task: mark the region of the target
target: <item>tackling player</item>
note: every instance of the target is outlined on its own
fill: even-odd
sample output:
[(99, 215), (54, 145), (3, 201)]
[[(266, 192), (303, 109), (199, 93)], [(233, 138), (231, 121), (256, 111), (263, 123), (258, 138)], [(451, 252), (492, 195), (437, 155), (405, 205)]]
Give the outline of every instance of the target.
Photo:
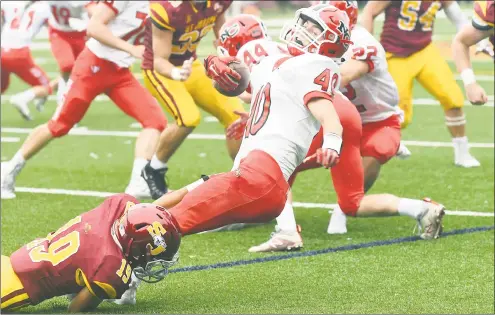
[[(395, 154), (400, 138), (400, 132), (397, 113), (393, 105), (383, 106), (380, 111), (382, 120), (378, 123), (368, 122), (372, 128), (366, 131), (366, 141), (361, 141), (361, 126), (359, 117), (356, 111), (349, 111), (351, 105), (345, 97), (335, 94), (334, 104), (344, 129), (344, 139), (340, 163), (332, 168), (332, 176), (339, 199), (339, 204), (347, 215), (367, 216), (374, 215), (407, 215), (417, 220), (424, 227), (429, 226), (421, 236), (426, 239), (437, 237), (440, 231), (440, 223), (444, 207), (428, 201), (414, 200), (387, 195), (376, 195), (364, 196), (363, 184), (364, 180), (363, 167), (361, 163), (361, 150), (371, 157), (368, 159), (378, 166)], [(249, 53), (274, 51), (269, 41), (261, 39), (250, 41), (250, 31), (254, 28), (245, 19), (241, 23), (249, 28), (241, 30), (236, 36), (232, 36), (235, 41), (225, 41), (228, 43), (237, 43), (234, 38), (242, 40), (238, 43), (242, 45), (244, 39), (250, 42), (240, 49), (237, 54), (238, 58), (242, 59)], [(284, 231), (277, 235), (281, 237), (290, 233), (289, 242), (281, 242), (280, 249), (287, 249), (287, 247), (301, 247), (302, 243), (298, 235), (291, 205), (287, 203), (281, 216), (277, 219), (277, 223), (281, 223), (279, 229)], [(299, 18), (303, 20), (317, 20), (319, 16), (304, 17), (309, 11), (301, 11)], [(254, 247), (251, 251), (260, 251), (277, 250), (271, 246)], [(377, 71), (374, 75), (384, 75), (382, 66), (376, 58)], [(377, 173), (371, 172), (366, 174), (370, 185), (376, 177)], [(310, 151), (317, 151), (321, 144), (315, 146), (316, 140), (311, 147)], [(390, 141), (383, 143), (383, 132)], [(235, 24), (235, 19), (226, 23), (226, 25)], [(228, 50), (233, 45), (227, 45), (224, 47)], [(381, 139), (378, 144), (371, 140)], [(352, 67), (363, 68), (359, 64)], [(392, 81), (391, 90), (394, 91), (393, 82)], [(273, 239), (274, 243), (282, 239)], [(356, 126), (356, 115), (359, 126)]]
[[(162, 133), (157, 150), (151, 161), (143, 170), (143, 177), (147, 182), (153, 198), (158, 198), (168, 191), (164, 176), (168, 169), (167, 163), (171, 157), (181, 144), (200, 122), (200, 108), (216, 117), (225, 128), (238, 118), (236, 112), (245, 112), (239, 99), (227, 97), (221, 94), (214, 88), (211, 80), (205, 74), (200, 61), (196, 59), (196, 50), (202, 38), (213, 30), (215, 37), (219, 38), (219, 29), (225, 20), (224, 13), (233, 1), (156, 1), (150, 5), (150, 18), (146, 25), (145, 42), (146, 48), (142, 65), (145, 86), (175, 120), (175, 124), (169, 125), (166, 130)], [(241, 141), (234, 140), (227, 140), (227, 148), (231, 157), (235, 158)], [(234, 76), (238, 74), (231, 72)]]
[[(489, 37), (493, 46), (494, 43), (494, 32), (495, 6), (494, 1), (475, 1), (474, 6), (474, 14), (472, 20), (472, 24), (465, 25), (455, 37), (452, 44), (452, 50), (457, 69), (460, 73), (463, 80), (467, 98), (473, 105), (484, 105), (487, 101), (487, 95), (483, 88), (477, 82), (471, 64), (469, 52), (469, 47), (474, 45), (483, 39)], [(492, 48), (491, 56), (494, 57)]]
[(20, 248), (9, 257), (1, 255), (1, 311), (10, 311), (29, 305), (34, 305), (56, 296), (75, 294), (69, 306), (69, 311), (78, 313), (95, 309), (103, 299), (119, 299), (128, 288), (132, 272), (140, 280), (153, 283), (162, 280), (166, 275), (169, 267), (177, 262), (181, 236), (174, 217), (163, 208), (152, 204), (141, 204), (133, 197), (122, 193), (108, 198), (96, 208), (72, 219), (55, 232), (48, 234), (46, 238), (37, 239)]
[(68, 90), (63, 105), (58, 107), (52, 119), (46, 124), (38, 126), (25, 141), (21, 148), (8, 163), (2, 163), (1, 184), (1, 199), (15, 198), (15, 179), (27, 161), (37, 153), (54, 138), (65, 136), (84, 116), (94, 98), (102, 93), (107, 94), (117, 106), (127, 114), (140, 122), (143, 128), (136, 141), (135, 158), (130, 182), (125, 192), (137, 197), (149, 197), (149, 190), (140, 173), (154, 152), (160, 133), (166, 126), (166, 117), (154, 98), (136, 79), (129, 68), (134, 61), (142, 58), (144, 48), (141, 44), (145, 21), (149, 8), (148, 1), (107, 1), (96, 4), (86, 32), (90, 38), (84, 50), (79, 56), (72, 72)]
[(412, 92), (414, 79), (418, 80), (421, 85), (440, 102), (444, 110), (446, 125), (452, 137), (455, 165), (468, 168), (481, 166), (479, 162), (470, 154), (468, 140), (465, 134), (466, 117), (463, 112), (464, 100), (462, 92), (455, 79), (447, 63), (436, 46), (432, 42), (432, 36), (433, 26), (437, 12), (443, 8), (447, 16), (459, 31), (468, 21), (456, 1), (402, 1), (369, 1), (364, 8), (362, 15), (362, 24), (372, 35), (374, 18), (385, 11), (385, 20), (382, 31), (380, 41), (385, 49), (389, 71), (398, 87), (399, 95), (399, 105), (405, 114), (402, 129), (412, 122), (413, 106), (413, 99)]
[(34, 38), (39, 32), (48, 19), (48, 10), (47, 5), (43, 2), (26, 1), (24, 2), (1, 2), (2, 22), (1, 47), (1, 93), (3, 94), (9, 86), (10, 80), (10, 74), (15, 74), (22, 80), (34, 88), (22, 93), (14, 95), (10, 98), (10, 102), (20, 113), (25, 120), (32, 120), (28, 104), (29, 101), (35, 98), (44, 98), (49, 95), (56, 86), (58, 80), (51, 81), (43, 69), (36, 64), (33, 58), (29, 47)]

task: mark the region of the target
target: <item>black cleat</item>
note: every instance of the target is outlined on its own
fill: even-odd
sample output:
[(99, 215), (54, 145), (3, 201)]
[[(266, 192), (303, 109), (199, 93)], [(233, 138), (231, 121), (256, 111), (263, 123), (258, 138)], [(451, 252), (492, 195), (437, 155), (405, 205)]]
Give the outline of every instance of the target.
[(168, 170), (168, 168), (157, 169), (153, 169), (148, 161), (142, 171), (141, 175), (144, 179), (149, 187), (152, 199), (155, 200), (159, 198), (168, 192), (167, 184), (165, 179), (165, 175)]

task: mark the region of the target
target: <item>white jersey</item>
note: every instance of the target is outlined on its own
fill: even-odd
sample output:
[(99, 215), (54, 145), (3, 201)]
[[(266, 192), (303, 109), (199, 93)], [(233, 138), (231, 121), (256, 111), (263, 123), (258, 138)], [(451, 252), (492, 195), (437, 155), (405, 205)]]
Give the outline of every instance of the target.
[(88, 20), (88, 16), (85, 9), (85, 5), (86, 5), (92, 1), (47, 1), (50, 7), (51, 14), (50, 14), (48, 22), (50, 27), (56, 30), (63, 32), (69, 32), (80, 31), (72, 27), (70, 21), (72, 19)]
[(265, 57), (274, 55), (283, 54), (287, 53), (286, 49), (281, 44), (276, 42), (269, 39), (258, 39), (249, 42), (242, 46), (239, 50), (236, 56), (238, 59), (242, 61), (251, 69), (253, 65), (257, 64)]
[(367, 30), (357, 24), (351, 33), (351, 39), (354, 43), (348, 50), (344, 56), (345, 59), (354, 59), (367, 62), (369, 66), (370, 72), (358, 79), (353, 81), (345, 87), (340, 88), (341, 92), (356, 106), (360, 114), (363, 123), (374, 122), (384, 120), (393, 115), (399, 115), (401, 112), (397, 105), (399, 100), (397, 87), (392, 77), (388, 71), (388, 68), (384, 50), (382, 46)]
[(46, 24), (49, 16), (49, 6), (44, 2), (35, 2), (27, 7), (25, 2), (18, 1), (8, 2), (2, 1), (2, 14), (4, 19), (4, 23), (2, 27), (1, 42), (1, 47), (5, 49), (16, 49), (28, 47), (44, 25)]
[(275, 55), (266, 57), (258, 64), (253, 66), (251, 74), (251, 82), (252, 96), (250, 114), (241, 146), (234, 163), (234, 170), (239, 164), (241, 159), (245, 157), (253, 150), (261, 150), (272, 156), (279, 165), (286, 180), (291, 176), (297, 166), (301, 164), (307, 153), (314, 137), (320, 129), (320, 124), (307, 108), (308, 101), (316, 97), (331, 98), (340, 81), (340, 73), (337, 65), (327, 57), (314, 54), (305, 54), (293, 57), (286, 55)]
[[(115, 18), (109, 22), (108, 26), (113, 34), (113, 35), (121, 38), (134, 45), (141, 45), (144, 38), (144, 27), (145, 21), (148, 15), (149, 7), (149, 1), (113, 1), (112, 5), (108, 0), (107, 3), (113, 6), (112, 7), (117, 14)], [(109, 47), (101, 43), (92, 37), (88, 41), (86, 45), (94, 54), (100, 58), (108, 60), (116, 64), (121, 67), (130, 67), (135, 60), (135, 58), (128, 53), (124, 51)]]

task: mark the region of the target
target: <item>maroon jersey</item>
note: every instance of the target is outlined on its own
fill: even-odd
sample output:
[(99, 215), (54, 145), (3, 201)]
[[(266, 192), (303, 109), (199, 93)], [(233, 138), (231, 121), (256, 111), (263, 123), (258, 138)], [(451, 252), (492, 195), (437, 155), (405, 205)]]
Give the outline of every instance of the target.
[(173, 31), (172, 48), (169, 60), (174, 66), (181, 66), (184, 62), (192, 57), (196, 60), (196, 49), (201, 39), (213, 28), (218, 16), (224, 13), (232, 3), (232, 0), (224, 1), (213, 0), (207, 1), (203, 4), (195, 4), (190, 1), (150, 1), (150, 16), (146, 24), (144, 45), (146, 46), (142, 68), (148, 70), (153, 69), (152, 29), (151, 24), (152, 22), (158, 29)]
[(400, 57), (406, 57), (415, 53), (421, 50), (431, 43), (433, 26), (437, 12), (442, 8), (442, 1), (391, 1), (385, 12), (385, 19), (380, 41), (386, 51)]
[[(474, 13), (473, 17), (472, 22), (473, 27), (479, 30), (483, 31), (494, 30), (495, 10), (495, 5), (494, 1), (488, 1), (482, 0), (484, 1), (475, 1), (474, 6)], [(490, 42), (495, 45), (493, 33), (490, 37)]]
[(36, 240), (22, 247), (11, 255), (12, 267), (19, 278), (33, 305), (53, 297), (68, 294), (78, 293), (83, 287), (87, 287), (96, 296), (102, 299), (120, 298), (123, 293), (128, 289), (132, 270), (123, 255), (120, 245), (111, 231), (114, 222), (122, 216), (128, 208), (138, 202), (134, 197), (124, 194), (119, 194), (108, 198), (96, 208), (72, 219), (54, 233), (50, 233), (46, 238)]

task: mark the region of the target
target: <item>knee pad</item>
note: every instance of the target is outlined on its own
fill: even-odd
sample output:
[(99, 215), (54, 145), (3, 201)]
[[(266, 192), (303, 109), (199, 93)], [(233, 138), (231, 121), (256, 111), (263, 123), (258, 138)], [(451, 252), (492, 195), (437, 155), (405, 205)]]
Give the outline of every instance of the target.
[(143, 128), (150, 129), (155, 129), (161, 132), (166, 128), (167, 124), (167, 120), (165, 116), (163, 114), (163, 118), (162, 116), (158, 117), (156, 117), (153, 119), (142, 123)]
[(67, 135), (74, 125), (74, 124), (51, 119), (48, 123), (48, 127), (52, 135), (52, 136), (57, 138), (60, 137)]
[(190, 128), (194, 128), (198, 126), (200, 124), (201, 118), (200, 113), (198, 112), (196, 113), (192, 113), (186, 116), (179, 117), (179, 119), (177, 122), (178, 125), (181, 126)]

